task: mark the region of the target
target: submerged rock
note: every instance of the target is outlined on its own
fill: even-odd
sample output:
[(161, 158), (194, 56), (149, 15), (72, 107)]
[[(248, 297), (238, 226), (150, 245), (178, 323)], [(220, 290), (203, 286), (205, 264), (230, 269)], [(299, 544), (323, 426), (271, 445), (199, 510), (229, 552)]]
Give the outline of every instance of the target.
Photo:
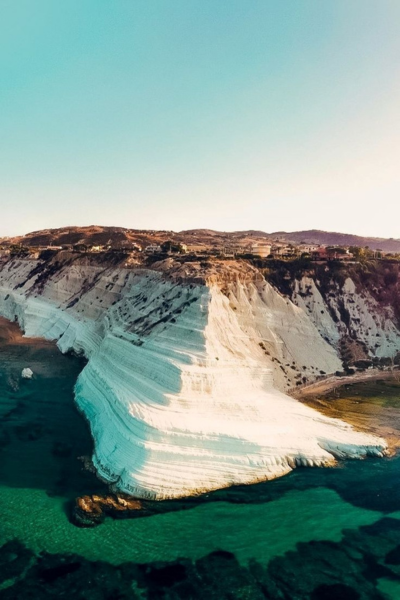
[(60, 458), (66, 458), (70, 456), (71, 456), (72, 451), (72, 447), (71, 445), (64, 442), (56, 441), (53, 444), (52, 450), (52, 454), (57, 457)]

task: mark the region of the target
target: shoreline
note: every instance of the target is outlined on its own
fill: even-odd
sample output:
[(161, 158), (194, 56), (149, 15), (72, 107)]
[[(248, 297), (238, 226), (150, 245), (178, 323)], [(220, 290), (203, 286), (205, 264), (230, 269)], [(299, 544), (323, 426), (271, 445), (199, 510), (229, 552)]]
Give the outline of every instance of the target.
[(297, 395), (296, 399), (322, 414), (331, 418), (339, 419), (349, 424), (357, 431), (373, 434), (386, 440), (390, 458), (400, 453), (400, 383), (399, 372), (372, 370), (368, 373), (360, 373), (352, 376), (340, 378), (330, 378), (306, 387)]
[(57, 346), (55, 341), (50, 341), (40, 337), (25, 337), (24, 333), (17, 321), (11, 321), (0, 315), (0, 341), (8, 345), (21, 345), (34, 346), (37, 348), (48, 347), (48, 348)]
[[(321, 389), (326, 393), (335, 387), (367, 380), (385, 379), (393, 376), (391, 371), (370, 370), (369, 372), (360, 373), (347, 377), (330, 377), (322, 381), (318, 381), (305, 387), (298, 391), (298, 395), (293, 395), (294, 399), (301, 403), (303, 398), (317, 395)], [(37, 337), (32, 338), (24, 336), (19, 324), (0, 317), (0, 339), (11, 346), (23, 345), (28, 347), (41, 348), (50, 348), (56, 352), (60, 352), (55, 341), (50, 341)], [(99, 508), (98, 504), (103, 505), (107, 512), (113, 512), (114, 506), (108, 506), (110, 497), (120, 495), (123, 500), (125, 495), (129, 496), (132, 500), (144, 500), (136, 494), (113, 491), (109, 483), (102, 478), (96, 468), (96, 478), (108, 487), (110, 494), (105, 494), (105, 498), (96, 497), (92, 508), (98, 517)], [(93, 444), (95, 440), (89, 422), (85, 417), (85, 414), (78, 405), (75, 394), (74, 403), (79, 414), (89, 425), (89, 431)], [(128, 506), (118, 501), (118, 513), (131, 512), (137, 515), (137, 506), (135, 505), (134, 510), (130, 511)], [(346, 413), (339, 415), (331, 415), (348, 423)], [(267, 478), (263, 477), (246, 482), (245, 485), (257, 483)], [(320, 406), (313, 406), (317, 413), (328, 416)], [(361, 431), (371, 434), (371, 428), (360, 427)], [(189, 494), (180, 496), (176, 499), (180, 500), (194, 495)], [(280, 473), (272, 477), (268, 477), (269, 480), (278, 477), (286, 473)], [(205, 490), (201, 493), (208, 494), (210, 490)], [(219, 490), (231, 486), (220, 486)], [(77, 501), (83, 498), (78, 496)]]

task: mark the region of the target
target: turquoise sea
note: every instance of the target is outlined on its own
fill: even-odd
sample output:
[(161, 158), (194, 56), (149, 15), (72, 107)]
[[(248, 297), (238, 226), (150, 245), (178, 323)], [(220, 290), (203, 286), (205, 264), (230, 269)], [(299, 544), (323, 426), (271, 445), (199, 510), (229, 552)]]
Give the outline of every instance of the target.
[[(77, 495), (105, 491), (105, 486), (91, 473), (83, 469), (81, 457), (91, 455), (92, 444), (87, 425), (74, 406), (73, 387), (83, 362), (75, 357), (62, 355), (53, 344), (20, 339), (15, 327), (11, 339), (0, 322), (0, 599), (39, 599), (43, 598), (185, 600), (221, 599), (338, 600), (400, 598), (400, 458), (347, 462), (334, 469), (300, 469), (281, 479), (251, 486), (242, 486), (174, 504), (174, 510), (149, 517), (118, 521), (108, 518), (105, 523), (94, 529), (79, 529), (68, 521), (71, 504)], [(23, 367), (30, 367), (34, 373), (33, 380), (23, 380), (20, 376)], [(391, 410), (400, 410), (400, 401), (393, 393), (389, 399)]]

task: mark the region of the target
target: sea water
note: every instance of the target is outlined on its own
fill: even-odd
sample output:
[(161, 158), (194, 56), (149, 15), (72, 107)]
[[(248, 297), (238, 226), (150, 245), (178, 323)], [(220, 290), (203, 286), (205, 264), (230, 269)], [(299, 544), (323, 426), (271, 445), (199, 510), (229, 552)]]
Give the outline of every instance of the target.
[[(83, 494), (106, 493), (106, 488), (92, 473), (84, 469), (82, 457), (91, 455), (92, 443), (88, 426), (74, 405), (73, 386), (84, 364), (80, 358), (62, 355), (54, 344), (37, 340), (23, 340), (14, 329), (12, 339), (2, 335), (0, 321), (0, 546), (0, 598), (61, 598), (71, 593), (78, 598), (230, 598), (331, 599), (400, 598), (400, 458), (349, 461), (336, 468), (298, 469), (284, 478), (251, 486), (241, 486), (212, 493), (198, 500), (184, 501), (172, 511), (150, 517), (125, 520), (106, 519), (105, 523), (95, 529), (79, 529), (70, 523), (69, 512), (75, 497)], [(392, 392), (389, 396), (391, 410), (400, 411), (400, 402)], [(27, 366), (35, 373), (32, 380), (22, 379), (21, 372)]]

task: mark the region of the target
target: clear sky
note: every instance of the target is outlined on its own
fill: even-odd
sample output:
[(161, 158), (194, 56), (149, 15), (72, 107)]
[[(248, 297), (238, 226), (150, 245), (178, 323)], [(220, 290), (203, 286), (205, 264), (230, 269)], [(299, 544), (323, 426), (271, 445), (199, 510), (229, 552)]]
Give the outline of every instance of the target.
[(269, 231), (313, 228), (400, 238), (400, 0), (0, 0), (0, 235), (18, 234), (47, 227), (98, 224), (157, 229), (211, 228), (223, 230), (258, 229)]

